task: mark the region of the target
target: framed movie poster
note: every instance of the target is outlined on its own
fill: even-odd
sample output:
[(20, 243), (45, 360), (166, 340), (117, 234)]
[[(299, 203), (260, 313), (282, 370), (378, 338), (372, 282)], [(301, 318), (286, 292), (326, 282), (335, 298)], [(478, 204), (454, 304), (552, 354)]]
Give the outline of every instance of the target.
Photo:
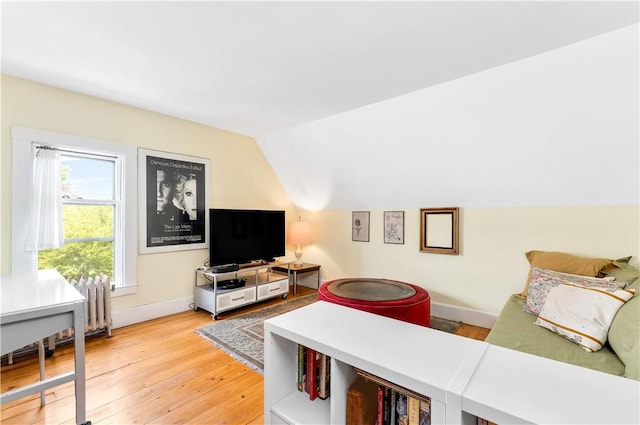
[(209, 159), (144, 149), (138, 149), (138, 169), (140, 233), (139, 245), (141, 254), (182, 250), (203, 249), (208, 248), (208, 238), (209, 220), (207, 209), (209, 202), (209, 173), (210, 163)]

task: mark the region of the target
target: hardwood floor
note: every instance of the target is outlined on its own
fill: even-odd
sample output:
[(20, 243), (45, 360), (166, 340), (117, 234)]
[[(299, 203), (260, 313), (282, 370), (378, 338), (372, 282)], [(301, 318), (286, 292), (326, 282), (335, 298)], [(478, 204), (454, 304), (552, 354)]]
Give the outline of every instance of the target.
[(488, 334), (490, 329), (475, 326), (463, 323), (459, 328), (456, 333), (458, 335), (478, 340), (484, 341)]
[[(229, 356), (195, 333), (194, 329), (212, 323), (211, 314), (201, 310), (197, 312), (190, 311), (114, 330), (112, 339), (102, 336), (86, 338), (86, 377), (87, 419), (96, 424), (263, 424), (263, 377)], [(0, 419), (1, 424), (74, 424), (75, 404), (73, 384), (69, 383), (46, 391), (47, 404), (41, 408), (39, 395), (29, 396), (1, 406)], [(37, 355), (25, 355), (13, 364), (1, 366), (1, 392), (39, 380)], [(46, 377), (73, 370), (73, 345), (56, 347), (54, 356), (46, 361)], [(457, 333), (463, 336), (483, 340), (489, 330), (463, 324)], [(283, 301), (278, 298), (267, 302), (220, 315), (220, 320)], [(299, 286), (297, 297), (316, 291)]]

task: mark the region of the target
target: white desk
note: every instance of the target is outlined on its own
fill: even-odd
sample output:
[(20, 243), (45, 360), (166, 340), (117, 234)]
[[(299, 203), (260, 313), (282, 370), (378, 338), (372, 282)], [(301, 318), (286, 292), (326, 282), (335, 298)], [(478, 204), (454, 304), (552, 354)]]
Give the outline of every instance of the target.
[(5, 354), (68, 328), (74, 328), (75, 358), (75, 371), (63, 374), (1, 394), (0, 403), (6, 403), (71, 381), (75, 382), (76, 410), (76, 423), (85, 425), (85, 372), (84, 307), (84, 298), (55, 270), (40, 270), (40, 271), (2, 275), (0, 283), (1, 308), (0, 313), (0, 329), (2, 336), (0, 340), (0, 354)]

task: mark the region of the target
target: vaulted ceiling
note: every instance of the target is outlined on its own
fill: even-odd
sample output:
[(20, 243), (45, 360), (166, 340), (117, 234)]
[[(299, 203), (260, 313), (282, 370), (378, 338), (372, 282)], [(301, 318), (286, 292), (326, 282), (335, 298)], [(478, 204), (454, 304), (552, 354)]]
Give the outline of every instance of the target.
[(638, 19), (638, 2), (551, 1), (343, 2), (11, 2), (2, 2), (2, 73), (36, 81), (256, 137), (368, 105), (557, 48), (636, 23)]

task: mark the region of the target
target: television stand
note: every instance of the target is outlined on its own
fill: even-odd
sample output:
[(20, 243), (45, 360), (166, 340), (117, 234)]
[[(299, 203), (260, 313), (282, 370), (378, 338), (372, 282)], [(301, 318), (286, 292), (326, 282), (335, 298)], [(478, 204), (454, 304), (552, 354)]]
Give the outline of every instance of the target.
[[(214, 320), (218, 319), (219, 313), (255, 303), (278, 296), (286, 298), (289, 292), (290, 262), (277, 262), (254, 263), (235, 271), (221, 272), (215, 272), (210, 268), (199, 268), (195, 270), (194, 307), (196, 311), (201, 308), (210, 312)], [(273, 272), (275, 267), (281, 269), (286, 268), (287, 274)], [(238, 286), (243, 281), (242, 286)], [(231, 283), (231, 288), (227, 283)]]

